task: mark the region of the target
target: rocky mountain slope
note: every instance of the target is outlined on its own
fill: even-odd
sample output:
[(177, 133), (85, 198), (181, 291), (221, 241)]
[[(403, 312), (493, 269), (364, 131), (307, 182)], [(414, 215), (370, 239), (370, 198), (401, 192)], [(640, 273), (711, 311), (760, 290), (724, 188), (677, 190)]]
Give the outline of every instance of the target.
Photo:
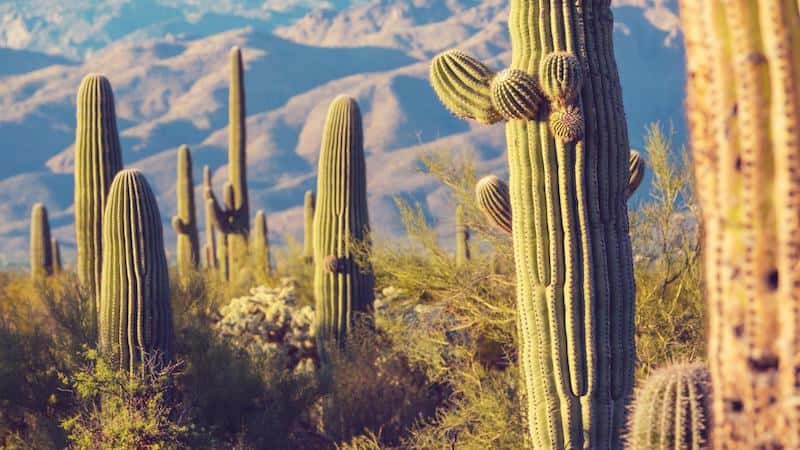
[[(74, 95), (85, 72), (105, 72), (114, 87), (125, 165), (141, 168), (157, 188), (169, 250), (175, 237), (167, 223), (175, 208), (174, 189), (176, 147), (184, 143), (192, 147), (198, 184), (203, 163), (213, 167), (218, 189), (226, 178), (227, 50), (235, 44), (245, 49), (248, 124), (248, 167), (252, 208), (268, 210), (273, 240), (302, 232), (301, 207), (304, 190), (314, 188), (317, 153), (327, 103), (341, 92), (357, 97), (364, 113), (371, 219), (379, 234), (396, 234), (400, 228), (392, 197), (399, 195), (419, 201), (448, 238), (453, 216), (443, 188), (417, 170), (419, 153), (441, 149), (475, 155), (481, 170), (505, 174), (503, 126), (480, 127), (452, 118), (439, 103), (427, 82), (428, 62), (433, 54), (455, 45), (484, 59), (497, 69), (505, 65), (511, 55), (506, 28), (507, 0), (381, 0), (365, 2), (331, 2), (332, 8), (312, 11), (296, 20), (290, 18), (309, 3), (287, 1), (281, 21), (266, 19), (247, 8), (248, 3), (264, 5), (271, 2), (229, 0), (225, 11), (201, 11), (192, 21), (214, 25), (194, 31), (183, 15), (173, 20), (140, 20), (144, 24), (117, 38), (110, 35), (57, 57), (33, 51), (47, 45), (32, 44), (0, 49), (0, 140), (6, 150), (0, 153), (0, 235), (6, 263), (26, 262), (29, 206), (40, 200), (49, 207), (55, 236), (64, 243), (68, 261), (72, 252), (72, 146), (75, 122)], [(645, 125), (656, 120), (675, 126), (679, 140), (684, 128), (682, 113), (683, 57), (672, 3), (655, 0), (620, 0), (615, 3), (617, 57), (621, 72), (632, 145), (639, 146)], [(203, 8), (201, 0), (119, 0), (121, 11), (143, 3), (181, 11)], [(55, 33), (52, 42), (75, 42), (73, 38)], [(34, 42), (45, 42), (35, 33)], [(8, 47), (9, 37), (0, 38)]]

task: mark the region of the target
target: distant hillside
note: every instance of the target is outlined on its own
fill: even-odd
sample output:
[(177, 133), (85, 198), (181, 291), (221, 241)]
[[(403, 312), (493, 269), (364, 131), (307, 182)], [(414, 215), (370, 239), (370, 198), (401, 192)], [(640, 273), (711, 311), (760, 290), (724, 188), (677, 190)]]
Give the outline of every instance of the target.
[[(506, 0), (379, 0), (341, 10), (318, 10), (274, 28), (258, 26), (265, 19), (240, 16), (215, 22), (212, 34), (191, 34), (177, 25), (181, 20), (155, 25), (144, 19), (142, 29), (134, 29), (77, 62), (9, 48), (0, 52), (0, 67), (25, 67), (0, 74), (0, 138), (7, 151), (0, 152), (0, 238), (9, 262), (27, 261), (28, 210), (35, 201), (42, 201), (50, 208), (56, 236), (65, 244), (68, 259), (74, 238), (72, 227), (72, 147), (75, 123), (74, 96), (83, 74), (103, 71), (114, 85), (125, 164), (143, 169), (157, 189), (169, 249), (175, 239), (167, 220), (174, 212), (175, 149), (182, 143), (190, 145), (195, 156), (195, 181), (199, 183), (202, 164), (209, 164), (214, 170), (218, 189), (225, 179), (227, 107), (227, 52), (232, 45), (244, 47), (248, 121), (248, 167), (253, 209), (267, 209), (274, 240), (286, 233), (300, 235), (302, 192), (314, 187), (318, 148), (326, 104), (340, 92), (356, 96), (364, 114), (371, 215), (376, 230), (385, 235), (399, 232), (399, 221), (391, 198), (397, 194), (416, 199), (439, 223), (444, 237), (449, 237), (452, 212), (440, 185), (417, 170), (420, 151), (439, 149), (473, 153), (480, 161), (480, 170), (506, 174), (503, 126), (481, 127), (452, 118), (440, 105), (426, 80), (430, 56), (456, 45), (500, 68), (509, 60)], [(644, 126), (654, 120), (674, 124), (679, 136), (683, 133), (683, 58), (671, 4), (641, 0), (617, 1), (615, 39), (632, 144), (640, 148)], [(167, 8), (170, 1), (147, 0)]]

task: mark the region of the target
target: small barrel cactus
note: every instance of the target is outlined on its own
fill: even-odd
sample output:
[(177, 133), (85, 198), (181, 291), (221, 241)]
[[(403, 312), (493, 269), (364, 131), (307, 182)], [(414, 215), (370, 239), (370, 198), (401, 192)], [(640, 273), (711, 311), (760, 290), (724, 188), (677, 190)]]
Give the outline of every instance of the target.
[(260, 210), (256, 212), (251, 242), (251, 253), (253, 260), (253, 268), (258, 279), (262, 280), (268, 278), (272, 273), (271, 262), (270, 247), (268, 233), (268, 228), (266, 214)]
[(506, 233), (511, 234), (512, 230), (512, 215), (508, 187), (506, 183), (494, 175), (487, 175), (477, 182), (475, 190), (477, 203), (479, 208), (492, 225)]
[(704, 450), (708, 448), (708, 422), (710, 418), (710, 376), (705, 366), (699, 362), (692, 364), (678, 364), (655, 371), (638, 391), (633, 404), (629, 427), (628, 450)]
[(357, 243), (368, 243), (369, 221), (367, 205), (365, 157), (363, 147), (362, 119), (358, 105), (354, 99), (340, 95), (329, 106), (323, 135), (318, 169), (317, 208), (314, 217), (314, 248), (315, 272), (314, 283), (317, 317), (317, 337), (322, 351), (329, 341), (343, 342), (357, 314), (371, 311), (374, 298), (374, 280), (371, 268), (360, 264), (353, 253), (353, 245)]
[(144, 176), (138, 170), (130, 169), (119, 172), (111, 186), (104, 215), (102, 280), (100, 293), (99, 338), (99, 349), (107, 360), (121, 369), (132, 372), (152, 357), (163, 363), (172, 359), (174, 338), (167, 262), (164, 250), (161, 219), (155, 196)]
[(459, 205), (456, 210), (456, 265), (460, 267), (465, 265), (471, 258), (469, 245), (470, 231), (465, 223), (463, 206)]
[(89, 321), (92, 328), (96, 326), (101, 274), (102, 250), (102, 226), (103, 214), (110, 185), (118, 171), (122, 169), (122, 157), (116, 121), (114, 97), (111, 85), (105, 76), (91, 73), (82, 80), (77, 97), (77, 120), (74, 165), (74, 201), (77, 259), (77, 273), (81, 284), (89, 293)]
[(313, 263), (314, 248), (313, 245), (313, 227), (315, 204), (315, 199), (313, 191), (306, 191), (304, 198), (304, 244), (303, 257), (307, 264)]
[(53, 260), (51, 238), (47, 210), (45, 206), (40, 203), (36, 203), (33, 207), (31, 212), (30, 235), (30, 256), (31, 274), (35, 279), (53, 274)]
[(180, 280), (185, 281), (191, 272), (196, 269), (199, 261), (199, 243), (194, 196), (194, 185), (192, 175), (192, 163), (190, 149), (184, 145), (178, 149), (178, 161), (176, 189), (178, 214), (172, 218), (172, 225), (177, 235), (177, 266)]

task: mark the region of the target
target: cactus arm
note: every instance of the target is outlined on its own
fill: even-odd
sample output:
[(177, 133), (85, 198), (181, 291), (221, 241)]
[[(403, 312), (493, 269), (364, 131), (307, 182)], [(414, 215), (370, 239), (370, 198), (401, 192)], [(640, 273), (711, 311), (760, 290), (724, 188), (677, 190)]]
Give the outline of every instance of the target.
[(53, 273), (61, 273), (63, 270), (59, 241), (54, 238), (51, 241), (51, 249), (53, 265)]
[(30, 235), (30, 256), (31, 274), (34, 279), (47, 276), (53, 274), (53, 262), (52, 245), (47, 210), (45, 206), (41, 203), (36, 203), (32, 208), (31, 212)]
[(635, 192), (641, 184), (644, 178), (646, 171), (646, 165), (644, 160), (638, 152), (631, 150), (629, 158), (629, 173), (630, 173), (626, 196), (630, 198)]
[(458, 50), (449, 50), (438, 55), (434, 60), (431, 66), (430, 78), (434, 90), (441, 101), (454, 115), (466, 119), (471, 119), (486, 124), (496, 123), (503, 118), (492, 104), (491, 83), (494, 74), (486, 65)]
[(483, 213), (490, 223), (500, 230), (508, 234), (512, 233), (512, 216), (511, 205), (509, 196), (508, 185), (494, 175), (487, 175), (477, 182), (475, 190), (476, 194), (476, 202)]
[(314, 255), (313, 240), (313, 226), (315, 207), (315, 199), (313, 191), (306, 191), (304, 198), (304, 250), (303, 255), (306, 262), (308, 264), (312, 263)]

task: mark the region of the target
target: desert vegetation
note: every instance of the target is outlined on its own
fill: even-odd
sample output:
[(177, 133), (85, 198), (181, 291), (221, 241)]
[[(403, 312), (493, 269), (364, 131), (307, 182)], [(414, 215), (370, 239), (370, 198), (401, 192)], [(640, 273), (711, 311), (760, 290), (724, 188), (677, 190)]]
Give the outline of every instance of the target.
[[(420, 155), (421, 169), (448, 189), (454, 227), (454, 246), (442, 241), (421, 205), (395, 198), (406, 235), (399, 239), (377, 238), (371, 231), (362, 116), (357, 99), (344, 95), (330, 99), (320, 144), (316, 191), (304, 193), (304, 241), (270, 246), (268, 214), (252, 211), (248, 191), (245, 73), (241, 48), (230, 50), (228, 177), (218, 198), (208, 166), (199, 185), (193, 179), (191, 148), (177, 148), (177, 205), (170, 222), (178, 236), (175, 264), (168, 264), (163, 237), (164, 215), (144, 173), (123, 164), (112, 85), (104, 75), (88, 74), (78, 86), (74, 176), (77, 261), (64, 265), (43, 204), (30, 205), (30, 270), (0, 272), (0, 448), (158, 449), (614, 449), (797, 448), (797, 287), (800, 150), (800, 9), (793, 2), (682, 2), (689, 75), (687, 113), (692, 131), (690, 149), (676, 148), (670, 129), (654, 123), (646, 131), (644, 149), (630, 149), (611, 39), (613, 22), (607, 1), (571, 4), (549, 11), (547, 3), (511, 0), (512, 65), (498, 72), (460, 50), (446, 50), (431, 61), (430, 83), (444, 106), (456, 116), (486, 125), (505, 123), (510, 179), (480, 172), (468, 153), (444, 149)], [(201, 192), (204, 220), (202, 248), (195, 191)], [(633, 197), (647, 177), (649, 192)], [(545, 27), (536, 18), (552, 18)]]

